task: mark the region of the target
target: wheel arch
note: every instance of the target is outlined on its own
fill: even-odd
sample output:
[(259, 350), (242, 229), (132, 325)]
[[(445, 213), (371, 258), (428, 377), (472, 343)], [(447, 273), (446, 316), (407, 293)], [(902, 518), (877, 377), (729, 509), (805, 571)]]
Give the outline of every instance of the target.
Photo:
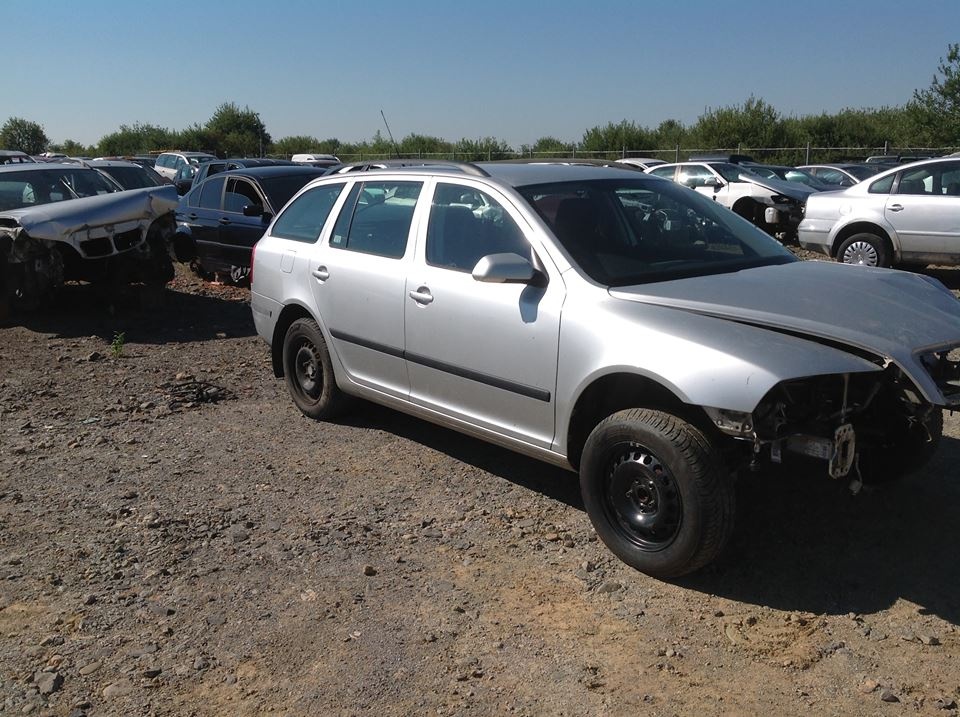
[(830, 257), (836, 259), (839, 247), (849, 237), (859, 233), (868, 233), (879, 237), (883, 242), (891, 263), (894, 263), (900, 259), (899, 245), (893, 241), (893, 234), (875, 222), (869, 221), (855, 221), (841, 227), (834, 236), (830, 248)]
[(571, 411), (566, 433), (566, 453), (570, 464), (578, 470), (584, 446), (590, 433), (602, 420), (619, 411), (634, 408), (646, 408), (658, 410), (675, 415), (694, 425), (710, 436), (717, 431), (701, 407), (686, 403), (667, 386), (650, 377), (624, 372), (617, 372), (598, 377), (583, 389), (577, 398)]
[(270, 344), (271, 348), (271, 359), (273, 371), (276, 378), (284, 378), (283, 361), (283, 341), (288, 329), (293, 322), (301, 318), (316, 319), (303, 305), (292, 303), (285, 306), (280, 313), (274, 326)]

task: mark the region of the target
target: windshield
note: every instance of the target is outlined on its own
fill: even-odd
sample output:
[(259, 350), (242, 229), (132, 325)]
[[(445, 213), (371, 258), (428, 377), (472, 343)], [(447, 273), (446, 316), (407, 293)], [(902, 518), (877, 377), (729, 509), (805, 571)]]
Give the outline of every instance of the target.
[(138, 166), (114, 166), (101, 168), (102, 171), (110, 176), (126, 190), (158, 186), (163, 183), (159, 178), (152, 175), (142, 167)]
[(319, 176), (322, 172), (306, 174), (308, 173), (283, 176), (277, 176), (260, 179), (260, 183), (274, 211), (278, 212), (290, 199), (293, 195), (309, 181)]
[(863, 180), (869, 177), (871, 177), (886, 169), (886, 167), (879, 165), (872, 166), (860, 165), (845, 167), (845, 171), (857, 178), (859, 180)]
[(796, 261), (795, 257), (775, 240), (737, 215), (695, 192), (668, 181), (649, 179), (609, 179), (520, 187), (519, 191), (547, 224), (577, 266), (592, 279), (605, 286), (621, 286), (693, 276), (730, 272), (748, 268)]
[(77, 166), (72, 168), (54, 169), (46, 169), (37, 171), (7, 172), (0, 174), (0, 211), (10, 210), (78, 198), (110, 193), (118, 190), (117, 186), (95, 170)]
[(741, 177), (742, 174), (751, 174), (750, 168), (728, 163), (717, 162), (709, 165), (716, 172), (725, 180), (731, 182), (750, 181)]

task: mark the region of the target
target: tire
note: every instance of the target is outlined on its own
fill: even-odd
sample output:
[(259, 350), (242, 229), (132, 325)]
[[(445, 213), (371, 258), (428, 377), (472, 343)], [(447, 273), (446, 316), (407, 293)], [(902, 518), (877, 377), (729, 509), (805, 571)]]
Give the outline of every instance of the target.
[(843, 241), (837, 249), (836, 257), (837, 261), (848, 264), (882, 267), (888, 266), (888, 258), (884, 239), (872, 233), (865, 232), (852, 235)]
[(315, 420), (330, 420), (341, 414), (348, 404), (348, 398), (337, 386), (328, 349), (318, 325), (313, 319), (301, 318), (292, 323), (284, 336), (282, 357), (285, 381), (289, 392), (294, 402), (304, 415)]
[(935, 407), (920, 421), (904, 420), (889, 440), (879, 444), (869, 445), (859, 453), (857, 467), (862, 481), (866, 484), (877, 485), (894, 481), (916, 472), (925, 466), (936, 452), (943, 434), (943, 410)]
[(581, 464), (581, 491), (586, 510), (600, 538), (619, 559), (643, 573), (662, 578), (676, 577), (697, 570), (715, 559), (727, 543), (733, 527), (735, 507), (734, 484), (715, 447), (697, 428), (670, 414), (650, 409), (630, 409), (613, 414), (596, 426), (587, 439)]

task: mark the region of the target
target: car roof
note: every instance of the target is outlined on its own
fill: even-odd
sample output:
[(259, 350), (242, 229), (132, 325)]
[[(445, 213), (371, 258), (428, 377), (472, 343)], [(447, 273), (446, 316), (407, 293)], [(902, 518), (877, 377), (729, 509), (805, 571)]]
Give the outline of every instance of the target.
[(173, 150), (169, 151), (160, 153), (165, 154), (180, 155), (186, 157), (210, 157), (214, 159), (218, 158), (214, 155), (208, 152), (188, 151), (184, 151)]
[(78, 162), (69, 163), (47, 162), (34, 162), (32, 163), (6, 164), (0, 166), (0, 172), (4, 173), (17, 172), (28, 172), (48, 170), (67, 170), (76, 171), (77, 169), (94, 171), (92, 169)]
[(137, 167), (143, 169), (142, 165), (132, 161), (117, 159), (103, 160), (96, 159), (92, 160), (85, 160), (83, 165), (94, 167)]
[(320, 168), (295, 164), (267, 165), (234, 169), (210, 175), (205, 181), (213, 178), (230, 175), (236, 175), (257, 178), (268, 178), (272, 177), (304, 175), (322, 176), (325, 172), (325, 168)]
[[(524, 162), (506, 161), (478, 162), (474, 163), (438, 160), (434, 162), (415, 160), (371, 160), (369, 164), (382, 166), (370, 166), (362, 175), (402, 174), (417, 176), (441, 176), (453, 178), (488, 177), (508, 186), (515, 187), (562, 182), (583, 181), (620, 178), (637, 180), (666, 181), (629, 169), (612, 165), (574, 164), (575, 160), (564, 160)], [(327, 174), (328, 178), (360, 175), (361, 171), (343, 175)], [(229, 173), (251, 172), (255, 170), (233, 170)], [(290, 169), (283, 167), (265, 167), (260, 169)]]

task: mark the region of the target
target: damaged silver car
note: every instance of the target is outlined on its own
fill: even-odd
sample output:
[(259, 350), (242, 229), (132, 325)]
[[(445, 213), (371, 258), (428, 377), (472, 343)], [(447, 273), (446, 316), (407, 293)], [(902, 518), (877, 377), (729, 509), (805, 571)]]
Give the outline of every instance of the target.
[(0, 167), (0, 305), (13, 300), (31, 306), (47, 300), (65, 280), (164, 283), (174, 277), (170, 243), (175, 230), (176, 191), (171, 185), (125, 191), (115, 182), (93, 169), (77, 165), (38, 163), (34, 165), (11, 165)]
[(719, 554), (733, 529), (736, 476), (740, 469), (790, 461), (819, 461), (812, 473), (859, 484), (891, 480), (924, 466), (942, 437), (942, 409), (960, 407), (960, 302), (935, 279), (903, 272), (798, 260), (774, 239), (711, 199), (672, 182), (626, 170), (589, 166), (480, 163), (451, 166), (393, 167), (314, 180), (287, 204), (255, 247), (250, 305), (258, 332), (271, 346), (274, 372), (285, 379), (294, 403), (308, 417), (326, 421), (340, 414), (356, 395), (579, 472), (584, 504), (600, 538), (626, 563), (655, 576), (676, 576), (704, 566)]

